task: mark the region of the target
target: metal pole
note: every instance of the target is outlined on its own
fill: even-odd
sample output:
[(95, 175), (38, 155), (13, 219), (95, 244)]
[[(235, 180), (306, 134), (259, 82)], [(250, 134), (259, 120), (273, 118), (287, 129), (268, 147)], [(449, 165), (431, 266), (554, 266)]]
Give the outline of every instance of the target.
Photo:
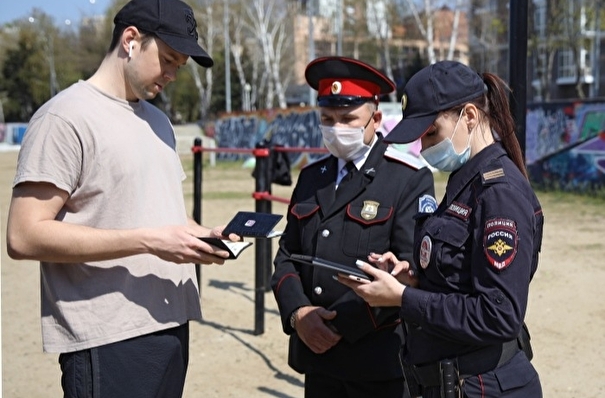
[(249, 83), (245, 83), (244, 86), (244, 99), (243, 110), (249, 112), (247, 111), (251, 111), (251, 91), (252, 87)]
[(229, 25), (228, 0), (224, 0), (224, 34), (225, 50), (224, 54), (225, 60), (225, 93), (226, 91), (225, 106), (226, 112), (230, 113), (232, 109), (231, 106), (231, 93), (230, 70), (230, 48)]
[[(255, 324), (254, 335), (259, 335), (264, 333), (264, 300), (266, 277), (266, 268), (265, 263), (267, 258), (271, 257), (270, 244), (270, 239), (255, 239)], [(269, 149), (264, 142), (260, 142), (256, 146), (255, 152), (257, 173), (255, 181), (255, 193), (268, 192), (268, 187), (270, 186), (270, 182), (267, 177), (269, 172)], [(270, 213), (270, 201), (263, 199), (256, 199), (255, 206), (255, 212)]]
[[(193, 203), (193, 218), (197, 223), (201, 225), (202, 188), (202, 173), (203, 161), (202, 140), (199, 136), (194, 139), (194, 176), (193, 183), (194, 185), (193, 190), (194, 194)], [(202, 288), (201, 281), (201, 268), (200, 264), (195, 264), (195, 267), (200, 297)]]
[(601, 40), (600, 17), (601, 8), (600, 5), (601, 1), (596, 1), (596, 14), (595, 29), (596, 31), (594, 41), (594, 46), (593, 57), (592, 61), (593, 69), (592, 73), (594, 77), (594, 81), (592, 87), (592, 93), (591, 98), (599, 97), (600, 85), (600, 54)]
[[(313, 21), (314, 11), (314, 0), (308, 0), (307, 3), (308, 25), (309, 55), (309, 62), (315, 59), (314, 32), (314, 25)], [(315, 90), (309, 87), (309, 106), (316, 106)]]
[(338, 0), (337, 8), (336, 13), (337, 11), (337, 30), (338, 28), (337, 35), (337, 54), (338, 56), (342, 56), (342, 51), (343, 29), (343, 0)]
[[(272, 245), (273, 239), (263, 239), (264, 249), (263, 256), (264, 254), (263, 262), (265, 269), (265, 292), (271, 292), (271, 282), (273, 266), (272, 249)], [(272, 194), (272, 174), (273, 170), (271, 169), (273, 166), (271, 161), (273, 148), (269, 147), (269, 152), (266, 161), (265, 175), (266, 189), (267, 194)], [(272, 200), (264, 200), (262, 211), (266, 213), (272, 213)]]
[[(34, 25), (34, 28), (36, 31), (42, 38), (44, 45), (45, 57), (47, 61), (49, 68), (49, 90), (51, 98), (55, 96), (59, 90), (59, 86), (57, 80), (54, 58), (54, 52), (53, 31), (46, 31), (43, 26)], [(32, 16), (28, 17), (28, 21), (32, 24), (36, 23), (36, 19)]]
[(51, 31), (50, 31), (46, 40), (47, 42), (47, 54), (50, 72), (50, 77), (49, 75), (50, 83), (50, 98), (54, 97), (58, 91), (58, 85), (55, 67), (54, 56), (54, 44)]
[(526, 137), (527, 79), (527, 48), (528, 32), (527, 28), (528, 8), (528, 2), (525, 0), (510, 0), (509, 41), (509, 84), (512, 91), (509, 101), (516, 125), (516, 130), (524, 160), (525, 159)]

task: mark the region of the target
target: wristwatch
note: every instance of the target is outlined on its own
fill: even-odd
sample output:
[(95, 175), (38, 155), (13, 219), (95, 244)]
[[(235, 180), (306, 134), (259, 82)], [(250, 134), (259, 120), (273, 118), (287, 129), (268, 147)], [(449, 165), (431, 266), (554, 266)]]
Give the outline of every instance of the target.
[(296, 330), (295, 323), (296, 325), (296, 317), (298, 310), (299, 312), (300, 306), (293, 311), (292, 312), (289, 319), (291, 328), (295, 330)]

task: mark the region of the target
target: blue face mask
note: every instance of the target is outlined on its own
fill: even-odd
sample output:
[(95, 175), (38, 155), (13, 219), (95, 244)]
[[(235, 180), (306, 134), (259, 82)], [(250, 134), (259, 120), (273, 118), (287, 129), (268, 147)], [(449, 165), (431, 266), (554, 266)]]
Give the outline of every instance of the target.
[[(433, 167), (439, 170), (450, 172), (457, 170), (469, 160), (470, 156), (470, 133), (466, 148), (459, 154), (455, 151), (452, 140), (449, 137), (437, 144), (420, 152), (423, 158)], [(462, 115), (463, 109), (460, 114), (452, 135), (452, 139), (455, 134)]]

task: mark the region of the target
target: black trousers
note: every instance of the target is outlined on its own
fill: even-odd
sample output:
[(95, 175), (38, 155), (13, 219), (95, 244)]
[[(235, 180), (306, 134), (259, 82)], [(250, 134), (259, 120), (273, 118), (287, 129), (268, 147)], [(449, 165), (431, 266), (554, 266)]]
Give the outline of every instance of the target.
[(305, 398), (404, 398), (404, 378), (387, 380), (373, 381), (345, 380), (335, 378), (322, 374), (311, 373), (305, 375)]
[[(479, 375), (466, 378), (462, 383), (460, 396), (464, 398), (489, 398), (493, 397), (506, 398), (542, 398), (542, 390), (540, 381), (537, 373), (523, 352), (519, 351), (512, 359), (500, 367), (489, 372)], [(423, 389), (422, 398), (441, 398), (440, 387), (432, 387)]]
[(182, 396), (188, 363), (189, 328), (187, 323), (178, 327), (102, 346), (80, 351), (60, 354), (59, 361), (62, 372), (61, 382), (65, 398), (177, 398)]

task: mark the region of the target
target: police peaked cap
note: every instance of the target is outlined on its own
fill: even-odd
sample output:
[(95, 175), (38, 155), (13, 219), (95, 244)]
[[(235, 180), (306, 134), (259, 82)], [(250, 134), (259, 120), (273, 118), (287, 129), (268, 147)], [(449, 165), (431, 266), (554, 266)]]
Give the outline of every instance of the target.
[(378, 103), (380, 95), (389, 94), (397, 88), (394, 83), (382, 73), (370, 65), (355, 59), (343, 57), (331, 56), (314, 59), (308, 64), (305, 71), (305, 77), (309, 85), (318, 92), (317, 102), (320, 107), (339, 107), (356, 106), (370, 101)]

